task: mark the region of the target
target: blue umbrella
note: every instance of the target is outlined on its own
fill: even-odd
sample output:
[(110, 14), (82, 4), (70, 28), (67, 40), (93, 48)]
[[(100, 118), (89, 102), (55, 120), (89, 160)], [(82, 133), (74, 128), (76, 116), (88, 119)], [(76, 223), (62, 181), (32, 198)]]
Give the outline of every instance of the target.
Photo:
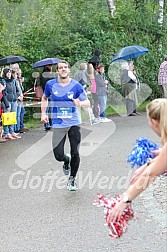
[(127, 60), (139, 57), (140, 56), (149, 52), (149, 50), (148, 49), (138, 45), (134, 45), (132, 46), (128, 46), (121, 49), (115, 54), (111, 61), (113, 62), (116, 61), (123, 60)]
[(57, 58), (46, 58), (44, 59), (39, 61), (35, 63), (32, 67), (33, 68), (37, 68), (49, 65), (54, 65), (61, 61), (61, 59)]

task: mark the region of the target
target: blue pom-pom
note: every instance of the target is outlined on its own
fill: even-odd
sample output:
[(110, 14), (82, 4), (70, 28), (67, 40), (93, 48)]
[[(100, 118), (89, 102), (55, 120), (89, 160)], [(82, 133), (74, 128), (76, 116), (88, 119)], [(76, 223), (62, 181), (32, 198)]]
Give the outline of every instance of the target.
[(139, 167), (145, 164), (149, 158), (153, 158), (155, 157), (151, 150), (155, 150), (159, 149), (159, 146), (156, 144), (152, 142), (146, 138), (143, 137), (136, 140), (136, 143), (132, 151), (128, 156), (127, 162), (131, 163), (132, 168), (136, 167), (135, 166)]

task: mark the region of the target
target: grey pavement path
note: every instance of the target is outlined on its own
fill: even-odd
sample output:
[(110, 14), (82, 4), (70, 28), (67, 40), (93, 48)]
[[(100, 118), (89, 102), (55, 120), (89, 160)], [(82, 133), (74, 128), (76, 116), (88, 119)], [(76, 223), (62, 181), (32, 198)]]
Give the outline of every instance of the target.
[[(102, 123), (92, 126), (87, 125), (87, 123), (83, 124), (82, 131), (83, 140), (81, 144), (81, 162), (79, 174), (77, 179), (80, 189), (76, 192), (69, 192), (66, 188), (66, 179), (62, 171), (62, 164), (55, 161), (51, 149), (51, 138), (52, 132), (45, 133), (42, 127), (23, 134), (21, 139), (5, 143), (0, 145), (0, 193), (1, 197), (0, 216), (0, 252), (66, 252), (71, 251), (82, 252), (106, 252), (104, 251), (125, 252), (156, 252), (158, 251), (165, 252), (167, 248), (166, 234), (166, 214), (161, 205), (157, 203), (156, 199), (151, 192), (148, 197), (148, 193), (144, 194), (133, 201), (133, 207), (136, 218), (131, 221), (127, 231), (120, 239), (110, 239), (108, 229), (104, 224), (105, 223), (103, 210), (92, 205), (93, 200), (98, 192), (113, 195), (123, 192), (127, 186), (127, 180), (131, 171), (130, 165), (126, 163), (127, 156), (133, 147), (137, 138), (144, 136), (159, 144), (159, 138), (148, 128), (146, 117), (144, 113), (140, 116), (124, 118), (120, 117), (113, 117), (113, 123)], [(53, 178), (46, 181), (47, 175)], [(65, 150), (68, 152), (68, 143)]]

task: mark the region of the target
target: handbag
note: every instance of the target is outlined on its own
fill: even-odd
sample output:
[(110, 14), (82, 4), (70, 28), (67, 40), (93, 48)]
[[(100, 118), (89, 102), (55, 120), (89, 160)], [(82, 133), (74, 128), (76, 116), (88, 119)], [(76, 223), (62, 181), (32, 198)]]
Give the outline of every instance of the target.
[(43, 94), (43, 92), (42, 87), (38, 86), (37, 86), (35, 90), (36, 97), (38, 98), (42, 98)]
[(17, 124), (16, 116), (16, 112), (9, 112), (5, 113), (2, 113), (2, 117), (1, 115), (2, 119), (2, 125), (4, 126)]

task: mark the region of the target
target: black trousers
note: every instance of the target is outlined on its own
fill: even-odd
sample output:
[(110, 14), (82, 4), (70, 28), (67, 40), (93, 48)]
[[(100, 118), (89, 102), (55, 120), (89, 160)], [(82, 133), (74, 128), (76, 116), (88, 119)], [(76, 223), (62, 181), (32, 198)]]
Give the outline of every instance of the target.
[(70, 148), (71, 160), (70, 164), (71, 168), (71, 172), (70, 176), (76, 177), (77, 172), (79, 168), (80, 161), (79, 150), (79, 145), (81, 140), (81, 136), (80, 127), (78, 126), (72, 126), (68, 128), (53, 128), (53, 136), (52, 140), (53, 152), (56, 160), (59, 161), (67, 162), (68, 157), (64, 154), (64, 147), (66, 139), (67, 134), (69, 139), (70, 144)]

